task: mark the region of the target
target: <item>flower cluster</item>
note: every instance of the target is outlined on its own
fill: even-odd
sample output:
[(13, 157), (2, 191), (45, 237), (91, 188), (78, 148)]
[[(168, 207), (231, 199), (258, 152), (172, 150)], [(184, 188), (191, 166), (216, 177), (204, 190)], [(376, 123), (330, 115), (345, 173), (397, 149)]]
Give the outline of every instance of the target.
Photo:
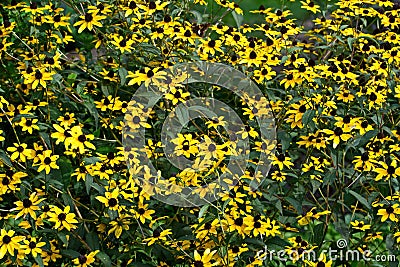
[[(400, 2), (384, 0), (299, 1), (307, 16), (301, 20), (295, 17), (284, 0), (280, 10), (263, 5), (248, 12), (243, 10), (245, 2), (219, 0), (118, 0), (58, 1), (36, 0), (5, 0), (0, 5), (0, 232), (0, 266), (248, 266), (283, 266), (279, 259), (265, 260), (258, 252), (265, 247), (297, 254), (286, 263), (301, 266), (330, 266), (334, 263), (322, 254), (319, 259), (303, 261), (301, 254), (312, 249), (318, 254), (336, 239), (347, 238), (352, 249), (398, 254), (400, 240), (400, 188), (400, 118), (397, 112), (400, 102)], [(263, 93), (263, 97), (238, 96), (220, 86), (195, 83), (185, 86), (186, 74), (169, 75), (168, 68), (180, 63), (201, 61), (223, 63), (236, 69), (254, 81)], [(175, 112), (177, 120), (186, 121), (185, 114), (175, 111), (193, 97), (215, 98), (226, 103), (245, 124), (241, 127), (222, 115), (194, 118), (175, 136), (169, 138), (169, 145), (161, 141), (162, 124)], [(152, 196), (162, 191), (177, 192), (188, 186), (196, 188), (193, 192), (202, 197), (219, 188), (212, 181), (229, 173), (229, 160), (237, 156), (237, 150), (247, 155), (246, 167), (240, 176), (222, 180), (228, 192), (218, 192), (218, 200), (203, 206), (186, 208), (163, 204)], [(167, 88), (151, 109), (130, 100), (140, 86)], [(263, 138), (258, 119), (272, 113), (277, 134), (277, 144)], [(123, 146), (124, 132), (136, 134), (144, 130), (145, 147)], [(172, 156), (187, 160), (191, 165), (181, 169), (167, 161)], [(265, 177), (255, 166), (271, 163), (269, 174)], [(249, 142), (249, 148), (241, 151), (240, 142)], [(268, 160), (259, 160), (262, 153), (268, 154)], [(256, 21), (253, 25), (245, 20), (250, 16)], [(256, 189), (250, 180), (261, 183)], [(149, 165), (159, 170), (155, 174)]]

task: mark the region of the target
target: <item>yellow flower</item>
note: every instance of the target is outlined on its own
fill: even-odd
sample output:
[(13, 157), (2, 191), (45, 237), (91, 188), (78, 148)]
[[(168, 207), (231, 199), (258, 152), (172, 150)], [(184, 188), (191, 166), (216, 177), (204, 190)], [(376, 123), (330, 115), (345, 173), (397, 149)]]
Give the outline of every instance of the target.
[(24, 241), (24, 245), (21, 246), (21, 249), (24, 249), (24, 253), (27, 254), (31, 253), (34, 258), (36, 258), (38, 254), (41, 254), (42, 252), (41, 246), (42, 247), (46, 245), (46, 242), (37, 242), (37, 241), (36, 237), (30, 237), (29, 239), (25, 239)]
[(27, 149), (27, 144), (23, 143), (21, 144), (13, 143), (14, 147), (9, 147), (8, 146), (7, 151), (12, 152), (11, 156), (11, 160), (16, 160), (19, 158), (21, 162), (26, 162), (26, 159), (32, 159), (34, 155), (34, 154), (32, 149)]
[(213, 257), (216, 252), (216, 250), (212, 251), (208, 248), (203, 252), (203, 255), (200, 255), (196, 249), (194, 252), (194, 261), (192, 265), (192, 266), (196, 267), (199, 266), (208, 267), (215, 266), (219, 264), (219, 262), (210, 263)]
[(43, 68), (37, 68), (37, 69), (33, 71), (30, 75), (26, 76), (25, 75), (25, 79), (24, 83), (27, 84), (32, 84), (32, 89), (36, 89), (39, 84), (43, 86), (41, 87), (47, 88), (47, 84), (46, 81), (51, 81), (53, 73), (51, 72), (45, 72), (47, 71)]
[(77, 226), (73, 224), (79, 223), (78, 222), (75, 218), (75, 214), (71, 213), (69, 213), (70, 209), (70, 206), (67, 206), (62, 210), (56, 206), (52, 206), (51, 208), (51, 212), (48, 213), (50, 222), (54, 222), (55, 224), (54, 228), (60, 230), (64, 229), (65, 227), (68, 231), (72, 231), (70, 230), (73, 229), (77, 228)]
[(395, 216), (400, 214), (400, 211), (399, 204), (394, 204), (383, 209), (379, 209), (377, 215), (378, 215), (382, 216), (381, 221), (382, 222), (387, 221), (385, 220), (389, 219), (394, 222), (398, 222), (398, 218)]
[(320, 12), (319, 8), (320, 6), (315, 4), (314, 1), (310, 0), (305, 0), (307, 1), (300, 1), (302, 5), (301, 8), (303, 8), (310, 11), (314, 13)]
[(364, 221), (360, 221), (356, 220), (354, 222), (350, 222), (353, 228), (355, 229), (362, 230), (362, 231), (369, 230), (371, 227), (371, 225), (367, 224), (364, 223)]
[(73, 259), (73, 263), (77, 266), (80, 267), (86, 267), (91, 266), (92, 263), (95, 262), (95, 257), (98, 252), (99, 254), (99, 250), (98, 250), (90, 252), (87, 256), (86, 254), (84, 255), (81, 254), (78, 258)]
[(30, 214), (32, 218), (36, 220), (36, 215), (35, 211), (39, 210), (41, 209), (37, 206), (44, 200), (44, 198), (40, 199), (39, 198), (36, 192), (32, 193), (29, 198), (26, 198), (21, 201), (16, 201), (15, 203), (17, 207), (12, 210), (14, 210), (21, 211), (15, 216), (15, 220), (22, 216), (29, 214)]
[(86, 28), (91, 31), (92, 31), (94, 26), (102, 27), (102, 23), (99, 21), (106, 18), (106, 16), (98, 15), (98, 11), (93, 11), (95, 12), (87, 13), (84, 15), (80, 16), (81, 21), (76, 22), (73, 26), (80, 26), (78, 30), (78, 33), (82, 33)]
[(160, 241), (165, 241), (167, 240), (167, 236), (172, 233), (171, 229), (168, 229), (161, 231), (157, 229), (156, 228), (153, 232), (153, 233), (152, 237), (144, 239), (143, 241), (148, 243), (146, 244), (149, 246), (153, 244), (157, 241), (162, 240)]
[(129, 81), (128, 85), (140, 84), (144, 82), (147, 88), (150, 83), (151, 82), (155, 82), (153, 83), (157, 84), (158, 80), (165, 80), (166, 78), (165, 76), (167, 73), (163, 71), (159, 71), (159, 68), (157, 68), (151, 69), (147, 67), (143, 70), (139, 70), (135, 72), (129, 71), (128, 72), (127, 78), (133, 78)]
[(38, 155), (39, 159), (40, 159), (40, 163), (34, 165), (39, 165), (38, 172), (45, 170), (46, 174), (49, 174), (52, 168), (53, 169), (59, 169), (59, 167), (56, 162), (59, 157), (58, 155), (52, 155), (52, 151), (50, 150), (46, 150), (40, 155)]
[(20, 236), (14, 236), (15, 232), (16, 231), (10, 230), (8, 232), (4, 229), (1, 229), (0, 234), (0, 259), (3, 259), (7, 252), (12, 256), (14, 256), (14, 252), (15, 250), (19, 250), (20, 246), (19, 242), (21, 242), (26, 237)]
[(119, 210), (120, 208), (120, 206), (118, 204), (119, 188), (115, 189), (111, 192), (105, 192), (105, 197), (103, 196), (97, 196), (96, 199), (102, 203), (111, 210)]

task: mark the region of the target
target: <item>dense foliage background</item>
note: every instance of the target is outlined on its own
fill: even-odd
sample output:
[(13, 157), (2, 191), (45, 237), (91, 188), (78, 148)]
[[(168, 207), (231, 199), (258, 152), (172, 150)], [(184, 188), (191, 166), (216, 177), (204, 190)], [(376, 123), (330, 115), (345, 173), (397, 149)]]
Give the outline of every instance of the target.
[[(308, 0), (291, 2), (247, 1), (236, 2), (221, 0), (166, 1), (124, 0), (98, 1), (29, 1), (7, 0), (0, 3), (0, 201), (0, 266), (319, 266), (397, 266), (399, 261), (359, 261), (331, 260), (322, 251), (328, 248), (337, 248), (339, 238), (347, 244), (342, 248), (366, 252), (372, 260), (378, 255), (398, 255), (399, 231), (400, 119), (398, 112), (400, 95), (399, 72), (400, 2), (384, 0), (317, 2)], [(159, 131), (167, 114), (178, 104), (194, 96), (211, 96), (230, 105), (247, 124), (246, 129), (238, 129), (237, 137), (250, 139), (251, 147), (248, 170), (219, 201), (197, 208), (183, 208), (167, 205), (151, 197), (152, 188), (138, 183), (134, 176), (147, 168), (134, 160), (135, 152), (122, 145), (122, 129), (127, 126), (124, 119), (130, 99), (141, 84), (166, 80), (163, 70), (177, 63), (203, 60), (228, 64), (254, 80), (268, 99), (261, 109), (249, 109), (247, 98), (240, 98), (221, 88), (198, 85), (190, 87), (175, 86), (152, 110), (135, 110), (134, 125), (146, 128), (147, 154), (173, 184), (199, 186), (207, 184), (210, 175), (215, 177), (224, 172), (232, 149), (232, 141), (223, 133), (224, 117), (208, 122), (202, 119), (191, 122), (175, 140), (175, 153), (193, 159), (201, 155), (214, 164), (206, 164), (207, 172), (199, 173), (170, 167), (163, 152)], [(253, 168), (261, 151), (271, 149), (266, 141), (261, 139), (255, 117), (268, 109), (272, 111), (277, 129), (276, 153), (271, 155), (272, 169), (258, 190), (248, 186), (248, 180), (257, 174)], [(258, 253), (266, 247), (270, 250), (286, 250), (285, 261)], [(209, 153), (200, 145), (210, 139), (218, 144)], [(308, 250), (314, 251), (319, 258), (305, 260), (302, 256)], [(125, 160), (130, 153), (134, 162), (129, 171)], [(289, 7), (300, 7), (295, 16)]]

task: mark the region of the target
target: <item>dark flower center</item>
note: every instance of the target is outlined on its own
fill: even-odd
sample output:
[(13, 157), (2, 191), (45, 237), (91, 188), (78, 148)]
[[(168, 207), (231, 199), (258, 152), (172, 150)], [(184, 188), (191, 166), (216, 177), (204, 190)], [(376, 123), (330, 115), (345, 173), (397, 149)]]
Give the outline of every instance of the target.
[(38, 69), (35, 74), (35, 78), (39, 80), (42, 79), (43, 75)]
[(368, 161), (369, 159), (369, 157), (368, 152), (364, 152), (361, 156), (361, 160), (364, 161)]
[(209, 152), (214, 152), (216, 150), (216, 146), (214, 144), (210, 144), (208, 147)]
[(243, 218), (237, 218), (238, 219), (235, 219), (234, 223), (236, 224), (234, 225), (241, 226), (243, 225)]
[(3, 238), (3, 243), (7, 245), (8, 244), (11, 242), (11, 237), (7, 235), (6, 234)]
[(61, 213), (57, 216), (59, 220), (60, 221), (64, 221), (66, 218), (66, 214), (65, 213)]
[(86, 263), (87, 259), (88, 258), (84, 255), (80, 255), (78, 258), (79, 263), (82, 264)]
[(156, 230), (153, 231), (153, 237), (158, 238), (160, 235), (160, 231), (156, 229)]
[(109, 199), (108, 203), (110, 207), (115, 207), (118, 203), (116, 199), (114, 198), (110, 198), (112, 199)]
[(392, 214), (394, 211), (395, 210), (391, 207), (387, 207), (386, 210), (386, 211), (388, 214)]
[(34, 249), (36, 247), (36, 243), (32, 241), (29, 243), (29, 248)]
[(85, 21), (87, 22), (91, 22), (93, 20), (93, 16), (89, 13), (85, 14)]
[(139, 116), (135, 116), (133, 119), (133, 123), (136, 124), (138, 124), (140, 121), (140, 117)]
[(24, 199), (23, 202), (23, 206), (24, 208), (28, 208), (32, 206), (32, 201), (29, 199)]
[(43, 162), (44, 162), (44, 164), (48, 165), (52, 163), (50, 162), (52, 162), (50, 157), (46, 157)]
[(339, 127), (336, 127), (334, 131), (334, 134), (337, 136), (339, 136), (343, 134), (343, 130)]
[(86, 136), (82, 134), (82, 135), (79, 136), (78, 139), (79, 142), (84, 143), (86, 140)]

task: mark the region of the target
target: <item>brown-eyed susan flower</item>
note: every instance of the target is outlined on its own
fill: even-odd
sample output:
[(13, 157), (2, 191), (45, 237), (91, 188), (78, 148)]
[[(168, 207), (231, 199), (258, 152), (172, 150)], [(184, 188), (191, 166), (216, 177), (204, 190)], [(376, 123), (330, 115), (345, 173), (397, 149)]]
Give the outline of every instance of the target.
[(396, 160), (392, 160), (390, 164), (391, 165), (389, 165), (384, 162), (377, 162), (383, 167), (381, 168), (376, 168), (373, 170), (379, 174), (375, 177), (376, 182), (382, 179), (383, 179), (386, 181), (390, 179), (391, 178), (398, 178), (396, 177), (400, 176), (400, 167), (397, 166), (397, 162)]
[(82, 19), (78, 21), (72, 26), (80, 26), (78, 30), (78, 33), (82, 33), (86, 28), (91, 31), (92, 31), (94, 26), (101, 27), (103, 26), (101, 22), (100, 21), (106, 18), (106, 16), (100, 15), (99, 16), (98, 11), (93, 11), (95, 12), (87, 13), (84, 15), (80, 16), (80, 19)]
[(76, 120), (75, 115), (74, 113), (67, 112), (62, 116), (61, 116), (56, 120), (59, 121), (59, 125), (65, 128), (69, 128), (72, 124), (74, 124)]
[(84, 134), (81, 127), (79, 126), (75, 126), (71, 128), (70, 132), (72, 137), (71, 137), (70, 141), (71, 149), (76, 149), (80, 152), (78, 153), (84, 154), (86, 149), (87, 148), (95, 150), (96, 148), (90, 141), (94, 139), (94, 135), (90, 134)]
[(190, 156), (195, 154), (199, 152), (198, 146), (199, 142), (198, 140), (194, 139), (193, 140), (192, 134), (183, 134), (179, 133), (177, 138), (171, 140), (171, 142), (176, 145), (175, 146), (174, 152), (177, 156), (184, 155), (184, 156), (189, 158)]
[(164, 80), (166, 79), (165, 75), (167, 74), (166, 72), (162, 71), (158, 68), (151, 69), (147, 67), (143, 70), (139, 70), (134, 72), (128, 70), (128, 74), (126, 77), (131, 79), (128, 83), (128, 85), (141, 84), (143, 81), (145, 85), (147, 87), (152, 82), (156, 84), (160, 81)]
[(274, 155), (273, 155), (272, 159), (272, 163), (273, 165), (277, 165), (281, 171), (285, 167), (289, 168), (294, 165), (291, 161), (291, 158), (286, 156), (284, 155), (286, 154), (279, 154), (278, 156)]
[(148, 246), (150, 246), (156, 242), (159, 241), (166, 241), (168, 235), (172, 234), (172, 230), (170, 229), (166, 229), (161, 231), (157, 229), (153, 230), (152, 236), (143, 240), (143, 241), (147, 243)]
[(214, 255), (214, 254), (218, 251), (214, 250), (212, 252), (210, 248), (207, 248), (202, 254), (202, 256), (196, 249), (194, 252), (194, 260), (192, 266), (195, 267), (202, 266), (207, 267), (216, 266), (220, 263), (217, 261), (213, 263), (211, 262)]
[(327, 137), (328, 139), (333, 141), (333, 148), (335, 148), (339, 145), (341, 141), (345, 142), (351, 138), (353, 137), (353, 136), (340, 127), (337, 127), (333, 130), (327, 129), (323, 129), (322, 131), (330, 136)]
[(182, 89), (178, 89), (173, 87), (165, 96), (165, 98), (173, 102), (171, 103), (174, 105), (175, 105), (179, 102), (184, 102), (190, 95), (190, 93), (188, 92), (183, 92), (183, 90)]
[(87, 267), (91, 266), (91, 264), (95, 262), (95, 257), (99, 252), (99, 250), (94, 250), (96, 251), (93, 251), (88, 254), (82, 254), (80, 255), (76, 258), (72, 260), (75, 266), (82, 267)]
[(364, 221), (360, 221), (356, 220), (352, 222), (350, 222), (352, 226), (352, 228), (357, 229), (363, 231), (365, 231), (371, 229), (371, 225), (367, 224), (364, 223)]
[(76, 224), (79, 222), (75, 219), (75, 215), (74, 213), (70, 213), (70, 206), (66, 206), (63, 210), (56, 206), (52, 206), (51, 208), (51, 212), (48, 213), (49, 217), (48, 221), (55, 223), (54, 228), (59, 230), (60, 231), (65, 228), (69, 231), (71, 231), (71, 229), (74, 229), (78, 227), (74, 224)]
[(26, 198), (21, 201), (16, 201), (15, 204), (17, 207), (12, 210), (14, 210), (19, 211), (17, 215), (16, 214), (15, 219), (17, 219), (22, 216), (29, 214), (32, 218), (36, 220), (37, 216), (36, 215), (36, 211), (40, 210), (39, 206), (38, 205), (45, 199), (43, 198), (39, 198), (39, 197), (36, 192), (34, 192), (28, 197), (30, 198)]
[(131, 52), (132, 46), (134, 44), (134, 40), (131, 38), (127, 39), (126, 37), (115, 35), (113, 38), (112, 44), (117, 47), (118, 50), (122, 53), (127, 52)]
[(24, 240), (23, 241), (24, 244), (22, 245), (20, 249), (23, 249), (25, 254), (27, 255), (30, 254), (35, 258), (42, 253), (42, 246), (43, 248), (46, 244), (46, 242), (41, 241), (41, 242), (35, 237), (29, 237)]
[(38, 155), (40, 162), (34, 165), (38, 166), (38, 172), (40, 172), (44, 170), (46, 174), (49, 174), (52, 169), (59, 169), (59, 167), (56, 162), (59, 157), (58, 155), (52, 155), (52, 151), (50, 150), (44, 150), (42, 154)]
[(150, 209), (148, 209), (149, 204), (145, 204), (141, 202), (139, 202), (137, 209), (134, 209), (135, 215), (135, 216), (140, 222), (144, 224), (146, 219), (150, 221), (152, 220), (152, 216), (151, 215), (155, 213), (155, 211)]
[(33, 153), (32, 149), (28, 149), (27, 146), (28, 145), (24, 143), (20, 144), (15, 143), (13, 145), (15, 146), (11, 147), (8, 147), (7, 150), (8, 151), (12, 153), (10, 158), (12, 159), (10, 160), (18, 160), (22, 162), (26, 162), (27, 159), (32, 159), (33, 155)]
[(118, 199), (119, 195), (119, 189), (117, 188), (110, 192), (105, 192), (105, 196), (97, 196), (96, 199), (102, 203), (111, 210), (120, 210), (121, 206), (120, 208)]
[(315, 3), (315, 2), (311, 0), (308, 0), (304, 1), (300, 1), (302, 5), (301, 8), (305, 9), (314, 13), (320, 12), (319, 7), (320, 9), (320, 6), (316, 4)]
[(29, 75), (25, 76), (25, 80), (24, 83), (27, 84), (32, 84), (32, 89), (38, 88), (39, 83), (42, 87), (47, 88), (47, 81), (51, 81), (52, 79), (53, 74), (52, 72), (48, 72), (45, 68), (37, 68)]
[(397, 204), (389, 205), (385, 208), (381, 209), (379, 209), (377, 215), (383, 216), (381, 218), (381, 222), (383, 222), (387, 220), (388, 219), (394, 222), (398, 222), (397, 214), (398, 216), (400, 213), (400, 211), (399, 204), (395, 203)]
[(366, 151), (360, 156), (355, 156), (353, 161), (355, 169), (361, 171), (371, 171), (373, 168), (374, 170), (374, 164), (378, 163), (377, 162), (374, 158), (374, 156), (370, 151)]
[(107, 233), (110, 235), (112, 233), (114, 233), (117, 239), (121, 237), (123, 230), (127, 231), (128, 229), (129, 231), (129, 226), (131, 223), (131, 216), (127, 214), (122, 214), (115, 220), (111, 221), (110, 224), (111, 227)]
[(33, 130), (38, 130), (40, 129), (38, 125), (37, 126), (38, 120), (39, 119), (34, 119), (30, 118), (22, 117), (20, 121), (19, 121), (17, 125), (20, 125), (18, 126), (22, 127), (22, 131), (26, 131), (30, 134), (34, 133), (33, 132)]
[(15, 251), (20, 249), (20, 242), (24, 240), (26, 238), (22, 236), (15, 236), (15, 231), (13, 230), (6, 231), (5, 229), (1, 229), (0, 232), (0, 259), (3, 259), (7, 252), (12, 256), (16, 255), (15, 254)]
[(307, 225), (314, 219), (319, 219), (321, 216), (326, 215), (331, 213), (330, 211), (326, 210), (321, 212), (317, 212), (316, 209), (316, 207), (313, 207), (310, 211), (306, 212), (306, 214), (302, 216), (298, 216), (297, 218), (298, 220), (298, 224), (302, 226)]

